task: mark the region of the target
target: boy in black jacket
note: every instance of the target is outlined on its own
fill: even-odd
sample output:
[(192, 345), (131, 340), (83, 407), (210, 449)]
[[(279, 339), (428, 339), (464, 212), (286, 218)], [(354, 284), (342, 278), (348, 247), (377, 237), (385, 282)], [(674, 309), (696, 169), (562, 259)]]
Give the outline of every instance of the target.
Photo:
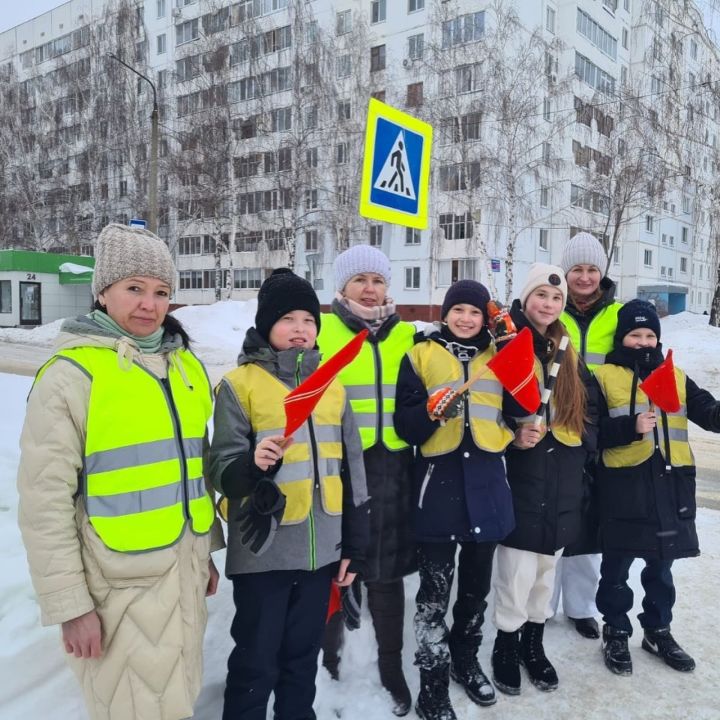
[(678, 368), (674, 371), (681, 408), (676, 414), (656, 410), (638, 384), (664, 361), (660, 343), (660, 322), (654, 307), (648, 302), (633, 299), (619, 311), (614, 350), (606, 357), (606, 364), (595, 371), (602, 391), (599, 443), (602, 453), (598, 471), (601, 543), (603, 551), (600, 582), (596, 600), (604, 621), (602, 648), (606, 665), (614, 674), (632, 674), (632, 662), (628, 647), (632, 626), (628, 616), (633, 604), (633, 593), (627, 582), (630, 566), (636, 557), (646, 561), (641, 577), (645, 594), (639, 619), (644, 631), (643, 649), (659, 657), (673, 669), (685, 672), (694, 670), (695, 662), (675, 641), (670, 631), (675, 592), (671, 569), (674, 559), (699, 555), (698, 540), (694, 521), (696, 512), (694, 459), (688, 443), (687, 424), (689, 419), (709, 431), (720, 432), (720, 405), (710, 393), (701, 389)]

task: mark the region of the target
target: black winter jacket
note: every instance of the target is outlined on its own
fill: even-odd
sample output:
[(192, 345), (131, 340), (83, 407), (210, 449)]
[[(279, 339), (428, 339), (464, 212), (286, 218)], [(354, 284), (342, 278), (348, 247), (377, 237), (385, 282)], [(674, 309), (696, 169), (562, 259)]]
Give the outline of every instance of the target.
[[(413, 487), (415, 534), (419, 542), (477, 541), (482, 542), (502, 540), (513, 528), (513, 519), (511, 497), (505, 475), (502, 453), (492, 453), (481, 450), (474, 444), (466, 415), (465, 430), (460, 446), (454, 452), (426, 459), (420, 454), (419, 447), (428, 440), (438, 427), (438, 423), (429, 418), (426, 407), (428, 393), (407, 356), (402, 361), (398, 380), (394, 421), (396, 431), (406, 442), (417, 447), (413, 475)], [(419, 332), (415, 342), (437, 342), (445, 346), (437, 329), (428, 335)], [(467, 374), (469, 359), (461, 360)]]
[[(640, 558), (671, 559), (698, 556), (699, 544), (695, 526), (696, 507), (695, 492), (696, 466), (676, 466), (667, 471), (665, 461), (657, 449), (653, 456), (638, 466), (609, 468), (599, 461), (597, 472), (600, 525), (600, 536), (603, 552), (613, 552)], [(635, 430), (636, 414), (631, 406), (630, 415), (610, 418), (604, 396), (600, 392), (600, 425), (599, 442), (600, 450), (623, 446), (640, 439)], [(688, 419), (706, 430), (720, 433), (720, 403), (708, 392), (698, 387), (690, 378), (686, 377), (686, 406)], [(664, 359), (659, 345), (654, 354), (617, 347), (607, 358), (606, 363), (631, 368), (638, 381), (643, 379)]]
[[(595, 451), (597, 439), (597, 398), (599, 390), (596, 382), (585, 366), (580, 362), (580, 373), (587, 392), (587, 418), (582, 445), (578, 447), (570, 447), (560, 443), (549, 431), (533, 449), (520, 449), (511, 444), (506, 451), (507, 478), (512, 491), (516, 529), (501, 543), (509, 547), (550, 555), (574, 541), (580, 533), (584, 493), (583, 474), (588, 454)], [(550, 358), (548, 341), (529, 323), (516, 300), (510, 312), (518, 329), (527, 326), (532, 330), (536, 357), (542, 362), (546, 380)], [(508, 424), (514, 428), (516, 424), (511, 417), (506, 417)]]

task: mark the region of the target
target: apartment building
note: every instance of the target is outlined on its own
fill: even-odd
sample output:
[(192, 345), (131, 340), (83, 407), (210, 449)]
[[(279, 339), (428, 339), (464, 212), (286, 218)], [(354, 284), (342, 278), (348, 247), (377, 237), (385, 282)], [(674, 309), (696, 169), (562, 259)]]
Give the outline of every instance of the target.
[[(435, 314), (450, 283), (469, 276), (486, 282), (500, 298), (511, 297), (533, 261), (558, 262), (566, 237), (582, 229), (594, 232), (611, 246), (610, 276), (618, 281), (620, 297), (647, 296), (668, 312), (709, 310), (717, 266), (718, 220), (714, 202), (718, 165), (718, 54), (694, 5), (673, 0), (594, 0), (482, 3), (469, 0), (170, 0), (74, 0), (0, 35), (0, 91), (19, 87), (17, 108), (27, 148), (0, 161), (0, 194), (12, 199), (5, 211), (19, 218), (7, 243), (91, 254), (93, 234), (107, 221), (125, 221), (147, 213), (150, 86), (105, 55), (113, 51), (156, 82), (161, 114), (159, 231), (175, 253), (180, 274), (176, 302), (197, 303), (253, 297), (270, 268), (290, 262), (315, 285), (323, 303), (333, 299), (332, 262), (337, 252), (355, 242), (369, 242), (389, 254), (393, 269), (392, 296), (411, 319)], [(371, 95), (431, 122), (435, 130), (428, 229), (420, 231), (365, 220), (356, 215), (365, 109)]]

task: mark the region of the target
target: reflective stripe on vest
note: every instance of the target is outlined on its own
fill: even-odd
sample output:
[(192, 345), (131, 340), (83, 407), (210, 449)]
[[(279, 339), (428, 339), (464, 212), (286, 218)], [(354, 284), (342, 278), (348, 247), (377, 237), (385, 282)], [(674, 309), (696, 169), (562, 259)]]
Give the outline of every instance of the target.
[[(282, 466), (273, 478), (286, 497), (286, 505), (281, 524), (292, 525), (304, 522), (311, 513), (313, 502), (313, 489), (317, 470), (322, 508), (327, 515), (341, 515), (343, 491), (340, 472), (342, 457), (342, 414), (345, 403), (345, 392), (337, 378), (326, 390), (312, 413), (312, 428), (314, 436), (317, 462), (315, 467), (309, 423), (304, 423), (293, 435), (294, 441), (284, 454)], [(258, 441), (265, 437), (284, 434), (285, 416), (283, 401), (290, 391), (286, 385), (257, 364), (251, 363), (240, 366), (224, 377), (231, 385), (249, 421)]]
[[(478, 448), (490, 452), (502, 452), (513, 439), (513, 434), (507, 427), (502, 417), (503, 386), (490, 374), (471, 386), (468, 409), (472, 437)], [(416, 344), (408, 354), (416, 374), (430, 394), (432, 390), (444, 387), (459, 387), (465, 380), (462, 364), (455, 356), (436, 342), (429, 340)], [(446, 421), (444, 426), (440, 425), (420, 449), (423, 456), (428, 457), (450, 453), (459, 447), (464, 433), (464, 415)], [(469, 362), (468, 374), (473, 376), (495, 353), (494, 346), (487, 349)]]
[[(412, 347), (415, 328), (409, 323), (399, 322), (392, 329), (387, 337), (379, 343), (364, 342), (356, 359), (341, 371), (339, 378), (344, 386), (360, 432), (363, 449), (367, 449), (377, 443), (379, 438), (389, 450), (399, 450), (409, 447), (395, 432), (393, 418), (395, 407), (395, 389), (401, 361), (406, 352)], [(355, 336), (356, 332), (347, 327), (335, 313), (322, 314), (321, 329), (317, 342), (325, 361)]]
[(202, 451), (207, 422), (212, 412), (212, 397), (208, 378), (200, 362), (189, 351), (177, 351), (188, 381), (187, 386), (173, 362), (168, 367), (169, 395), (162, 381), (136, 362), (128, 370), (120, 368), (115, 350), (99, 347), (84, 347), (59, 351), (52, 360), (69, 360), (82, 369), (91, 380), (85, 444), (82, 492), (89, 521), (105, 545), (112, 550), (127, 552), (147, 551), (171, 545), (179, 539), (188, 520), (193, 533), (207, 533), (214, 519), (213, 501), (207, 491), (202, 471)]
[[(554, 396), (551, 395), (550, 404), (550, 430), (553, 436), (561, 443), (570, 447), (579, 447), (582, 443), (582, 436), (576, 432), (564, 427), (555, 426), (553, 422), (555, 415), (555, 411)], [(543, 387), (545, 382), (543, 368), (536, 356), (534, 366), (534, 371), (541, 388)], [(519, 425), (524, 425), (533, 424), (535, 419), (535, 415), (519, 417), (515, 418)], [(544, 423), (547, 418), (543, 418)], [(543, 437), (546, 431), (544, 430)]]
[(614, 302), (605, 307), (592, 318), (583, 336), (577, 320), (569, 313), (565, 311), (561, 314), (560, 319), (567, 331), (575, 350), (583, 359), (588, 368), (593, 372), (600, 366), (604, 364), (606, 355), (613, 349), (614, 337), (617, 325), (617, 315), (622, 304), (618, 302)]
[[(632, 409), (630, 405), (633, 377), (633, 371), (627, 368), (615, 365), (605, 365), (594, 372), (607, 403), (609, 416), (614, 418), (647, 411), (650, 407), (648, 399), (644, 392), (638, 387), (636, 391), (636, 402)], [(688, 440), (686, 397), (686, 376), (682, 370), (675, 368), (676, 383), (681, 406), (677, 413), (667, 413), (667, 428), (665, 428), (660, 411), (657, 412), (658, 447), (666, 460), (665, 432), (667, 432), (670, 448), (670, 461), (673, 466), (694, 465), (694, 458)], [(643, 435), (642, 439), (620, 447), (602, 450), (603, 463), (608, 467), (631, 467), (639, 465), (653, 455), (656, 447), (654, 432), (648, 432)]]

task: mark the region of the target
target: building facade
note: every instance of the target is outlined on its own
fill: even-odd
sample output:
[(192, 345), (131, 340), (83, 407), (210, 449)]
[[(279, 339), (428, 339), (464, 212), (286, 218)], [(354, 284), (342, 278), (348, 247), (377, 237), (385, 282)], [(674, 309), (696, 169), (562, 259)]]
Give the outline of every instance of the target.
[[(608, 274), (618, 282), (619, 298), (647, 297), (666, 312), (709, 310), (716, 283), (718, 234), (717, 210), (720, 58), (694, 5), (680, 0), (494, 0), (311, 0), (74, 0), (0, 35), (0, 87), (6, 110), (0, 126), (0, 208), (12, 221), (1, 238), (3, 246), (92, 254), (93, 239), (104, 223), (148, 215), (150, 85), (107, 55), (116, 55), (155, 82), (160, 110), (159, 231), (174, 252), (180, 274), (176, 302), (190, 304), (252, 297), (271, 268), (288, 263), (312, 281), (325, 304), (333, 298), (332, 260), (352, 243), (367, 242), (381, 248), (393, 261), (392, 295), (409, 319), (434, 316), (450, 283), (469, 276), (484, 281), (501, 300), (513, 297), (532, 262), (558, 262), (567, 236), (586, 229), (604, 240), (611, 257)], [(365, 113), (370, 96), (430, 121), (434, 128), (429, 227), (421, 231), (364, 220), (357, 213)]]

